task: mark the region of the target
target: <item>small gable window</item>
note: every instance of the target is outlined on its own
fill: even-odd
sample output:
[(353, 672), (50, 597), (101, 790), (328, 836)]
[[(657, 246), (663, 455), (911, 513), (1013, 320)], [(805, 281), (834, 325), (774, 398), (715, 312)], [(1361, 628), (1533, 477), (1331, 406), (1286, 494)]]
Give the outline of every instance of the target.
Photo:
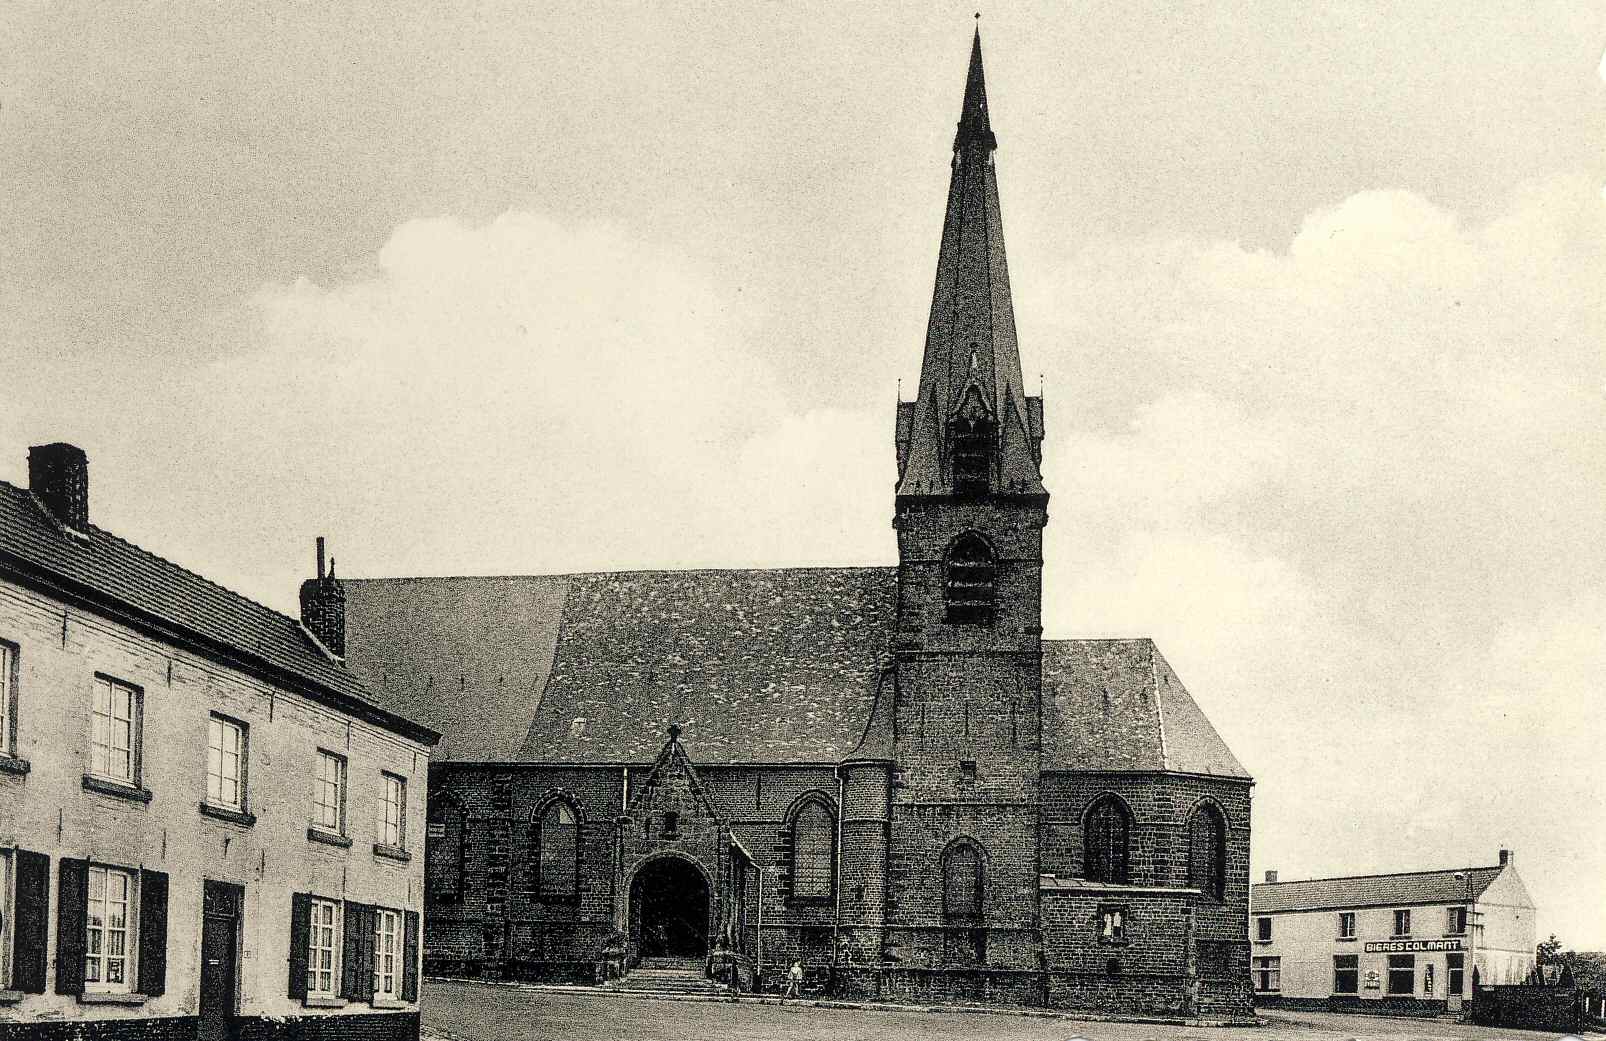
[(947, 623), (956, 624), (988, 624), (992, 621), (996, 604), (996, 566), (993, 552), (986, 540), (974, 532), (967, 532), (957, 537), (949, 548), (944, 591)]
[(944, 857), (942, 865), (944, 881), (945, 915), (951, 919), (978, 920), (982, 915), (984, 892), (983, 863), (979, 847), (969, 841), (962, 841), (949, 848)]
[(578, 895), (579, 868), (579, 829), (575, 812), (569, 804), (559, 799), (549, 803), (541, 813), (534, 830), (535, 891), (539, 898), (551, 900), (572, 900)]
[(1130, 816), (1123, 803), (1113, 796), (1104, 796), (1089, 809), (1084, 830), (1084, 875), (1089, 880), (1109, 883), (1124, 884), (1130, 881)]
[(791, 828), (792, 850), (792, 896), (802, 900), (827, 899), (832, 895), (835, 853), (835, 824), (832, 813), (823, 802), (811, 800), (800, 808), (793, 819)]
[(1222, 814), (1216, 807), (1207, 803), (1199, 806), (1189, 818), (1189, 885), (1217, 900), (1224, 900), (1226, 859), (1225, 824)]

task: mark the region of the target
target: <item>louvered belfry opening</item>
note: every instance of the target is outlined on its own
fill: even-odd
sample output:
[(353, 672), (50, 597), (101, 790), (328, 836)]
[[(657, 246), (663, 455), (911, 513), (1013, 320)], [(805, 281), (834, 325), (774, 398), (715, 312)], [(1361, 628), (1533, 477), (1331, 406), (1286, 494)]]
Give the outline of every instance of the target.
[(992, 549), (981, 536), (973, 532), (968, 532), (956, 538), (949, 551), (945, 589), (947, 622), (957, 624), (988, 624), (992, 621), (996, 606), (996, 565)]
[(955, 494), (970, 497), (985, 496), (990, 489), (992, 447), (994, 436), (994, 425), (984, 418), (961, 417), (954, 420), (952, 428), (953, 460), (953, 485)]

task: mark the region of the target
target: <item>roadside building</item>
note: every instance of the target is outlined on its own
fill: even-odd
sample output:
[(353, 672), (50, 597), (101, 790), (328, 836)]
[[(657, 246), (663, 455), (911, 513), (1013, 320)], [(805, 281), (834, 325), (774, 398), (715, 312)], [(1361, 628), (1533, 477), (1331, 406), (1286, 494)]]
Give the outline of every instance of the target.
[(376, 1041), (416, 1037), (425, 790), (434, 732), (373, 705), (362, 681), (344, 665), (344, 590), (331, 571), (303, 584), (301, 620), (276, 613), (89, 523), (88, 459), (77, 447), (58, 443), (30, 449), (28, 489), (0, 481), (0, 1024), (24, 1024), (24, 1036), (42, 1038), (359, 1037)]
[(1472, 994), (1474, 966), (1479, 984), (1520, 983), (1534, 967), (1535, 908), (1507, 850), (1501, 850), (1497, 866), (1278, 882), (1276, 871), (1267, 871), (1265, 882), (1251, 886), (1251, 966), (1257, 1006), (1292, 1005), (1340, 1010), (1432, 1013), (1458, 1009)]

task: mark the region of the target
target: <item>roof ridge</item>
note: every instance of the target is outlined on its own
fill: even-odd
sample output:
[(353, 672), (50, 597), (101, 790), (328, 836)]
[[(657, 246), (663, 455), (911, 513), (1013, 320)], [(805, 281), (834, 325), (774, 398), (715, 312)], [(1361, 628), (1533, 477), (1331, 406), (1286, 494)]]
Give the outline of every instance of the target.
[(578, 572), (560, 572), (509, 574), (463, 575), (402, 575), (361, 578), (342, 576), (342, 583), (422, 581), (477, 581), (501, 579), (532, 579), (536, 578), (569, 579), (606, 575), (689, 574), (813, 572), (831, 571), (844, 572), (871, 571), (896, 571), (897, 564), (876, 564), (872, 565), (808, 565), (773, 567), (634, 568)]
[[(225, 586), (193, 569), (146, 548), (95, 524), (89, 523), (87, 527), (91, 535), (104, 537), (121, 544), (136, 552), (194, 578), (228, 596), (282, 619), (292, 626), (299, 624), (300, 619), (284, 613), (240, 592)], [(24, 496), (31, 495), (28, 491), (0, 478), (0, 483)]]
[(1305, 883), (1328, 882), (1404, 877), (1413, 877), (1436, 874), (1449, 874), (1471, 871), (1498, 871), (1505, 865), (1490, 865), (1418, 870), (1357, 875), (1321, 877), (1317, 878), (1280, 880), (1273, 882), (1264, 881), (1252, 883), (1255, 887), (1291, 885)]

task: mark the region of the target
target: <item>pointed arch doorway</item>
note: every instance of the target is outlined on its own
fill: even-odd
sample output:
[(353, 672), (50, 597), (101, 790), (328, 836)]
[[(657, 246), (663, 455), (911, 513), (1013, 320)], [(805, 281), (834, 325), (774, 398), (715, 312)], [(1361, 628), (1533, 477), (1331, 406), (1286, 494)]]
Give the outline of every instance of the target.
[(711, 897), (709, 881), (699, 865), (685, 856), (659, 855), (643, 863), (634, 874), (630, 889), (630, 930), (632, 945), (642, 958), (701, 958), (707, 955)]

